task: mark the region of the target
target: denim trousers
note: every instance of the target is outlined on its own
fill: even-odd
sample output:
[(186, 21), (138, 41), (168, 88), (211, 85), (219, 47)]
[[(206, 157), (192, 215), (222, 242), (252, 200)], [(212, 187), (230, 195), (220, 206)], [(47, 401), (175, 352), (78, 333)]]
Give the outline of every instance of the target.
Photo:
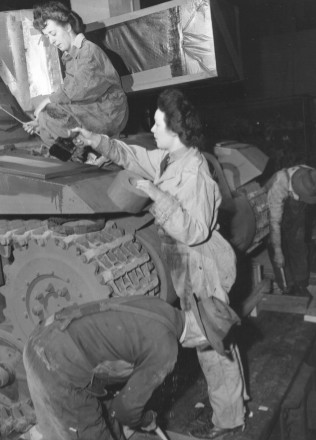
[[(307, 287), (309, 280), (308, 246), (306, 242), (305, 234), (306, 226), (306, 203), (300, 201), (296, 201), (292, 198), (288, 198), (285, 203), (281, 227), (282, 250), (285, 260), (284, 273), (288, 287), (292, 287), (295, 284)], [(273, 263), (273, 251), (271, 243), (269, 243), (268, 250), (274, 271), (276, 283), (282, 288), (283, 284), (281, 273), (279, 268)]]

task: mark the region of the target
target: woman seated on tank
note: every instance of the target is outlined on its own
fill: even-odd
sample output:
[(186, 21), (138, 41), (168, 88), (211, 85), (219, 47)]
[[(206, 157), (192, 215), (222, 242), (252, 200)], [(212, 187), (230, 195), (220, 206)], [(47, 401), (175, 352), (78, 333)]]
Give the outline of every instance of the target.
[(58, 138), (69, 138), (68, 129), (79, 126), (112, 137), (117, 137), (126, 124), (128, 116), (127, 98), (122, 88), (119, 76), (105, 53), (95, 44), (87, 40), (83, 33), (85, 26), (79, 16), (59, 1), (51, 1), (41, 5), (35, 5), (33, 9), (34, 28), (38, 30), (56, 47), (63, 52), (62, 61), (65, 67), (65, 75), (64, 82), (57, 91), (43, 98), (37, 105), (34, 112), (35, 120), (24, 124), (24, 129), (30, 134), (37, 132), (47, 146), (52, 146)]

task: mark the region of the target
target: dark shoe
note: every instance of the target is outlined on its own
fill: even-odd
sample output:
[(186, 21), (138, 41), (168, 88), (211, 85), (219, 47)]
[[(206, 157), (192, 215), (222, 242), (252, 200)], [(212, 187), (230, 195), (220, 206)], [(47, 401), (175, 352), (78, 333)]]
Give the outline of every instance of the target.
[(208, 424), (209, 427), (213, 426), (212, 421), (213, 411), (209, 401), (207, 400), (204, 405), (203, 408), (201, 408), (197, 411), (194, 422), (196, 422), (198, 424)]
[(301, 297), (306, 297), (311, 298), (312, 296), (307, 287), (299, 285), (294, 285), (291, 291), (290, 295)]
[(294, 285), (290, 285), (292, 286), (288, 286), (284, 288), (282, 288), (282, 294), (285, 295), (291, 295), (294, 288)]
[(208, 426), (212, 425), (212, 418), (213, 412), (211, 408), (207, 407), (200, 412), (196, 418), (196, 422), (199, 424), (208, 424)]
[(244, 425), (239, 426), (234, 428), (218, 428), (213, 425), (212, 426), (208, 425), (205, 424), (193, 429), (190, 431), (190, 435), (193, 437), (212, 440), (218, 438), (218, 439), (226, 435), (230, 434), (234, 434), (238, 432), (240, 432), (244, 430)]

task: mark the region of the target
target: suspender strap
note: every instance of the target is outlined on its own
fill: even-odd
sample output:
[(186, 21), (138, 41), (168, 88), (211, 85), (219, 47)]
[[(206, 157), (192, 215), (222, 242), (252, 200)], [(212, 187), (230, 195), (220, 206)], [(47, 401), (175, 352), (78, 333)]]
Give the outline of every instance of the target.
[(150, 318), (161, 323), (167, 327), (174, 335), (177, 339), (177, 333), (174, 325), (166, 318), (157, 313), (133, 306), (125, 303), (130, 303), (137, 302), (144, 297), (135, 296), (133, 297), (129, 297), (113, 298), (104, 300), (96, 301), (90, 303), (63, 309), (59, 312), (56, 313), (54, 317), (56, 321), (60, 321), (59, 327), (61, 331), (65, 331), (72, 321), (79, 319), (85, 316), (97, 313), (109, 311), (124, 312), (131, 313)]

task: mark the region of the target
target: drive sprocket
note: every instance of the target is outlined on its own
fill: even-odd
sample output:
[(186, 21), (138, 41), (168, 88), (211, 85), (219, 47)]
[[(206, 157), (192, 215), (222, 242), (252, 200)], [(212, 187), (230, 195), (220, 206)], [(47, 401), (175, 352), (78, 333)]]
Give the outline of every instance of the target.
[(159, 282), (155, 267), (150, 256), (132, 234), (126, 234), (109, 221), (102, 231), (79, 235), (63, 236), (52, 231), (45, 225), (40, 229), (23, 232), (24, 241), (16, 234), (11, 237), (11, 243), (14, 247), (13, 253), (14, 261), (11, 265), (5, 265), (6, 284), (1, 290), (6, 299), (6, 308), (3, 313), (12, 323), (14, 336), (24, 342), (38, 322), (56, 311), (68, 306), (113, 296), (125, 296), (139, 294), (146, 294), (155, 295), (159, 290)]

